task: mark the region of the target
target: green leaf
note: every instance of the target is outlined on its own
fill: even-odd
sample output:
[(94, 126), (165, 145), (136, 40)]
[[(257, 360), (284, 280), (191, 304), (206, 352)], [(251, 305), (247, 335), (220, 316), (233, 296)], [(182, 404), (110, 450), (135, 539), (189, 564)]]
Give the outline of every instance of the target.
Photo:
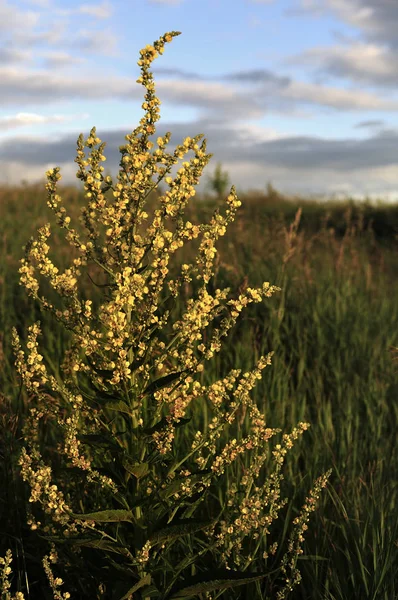
[(178, 372), (170, 373), (154, 381), (145, 388), (142, 394), (152, 394), (162, 388), (177, 380), (185, 371), (180, 371)]
[(148, 574), (146, 576), (141, 579), (124, 594), (119, 600), (128, 600), (132, 594), (138, 590), (139, 589), (145, 586), (149, 586), (151, 583), (151, 576), (152, 575)]
[(41, 538), (46, 540), (50, 542), (55, 542), (59, 544), (70, 546), (81, 546), (90, 547), (120, 554), (129, 557), (129, 552), (122, 546), (118, 545), (111, 541), (103, 538), (83, 537), (78, 537), (68, 538), (53, 536), (40, 536)]
[(142, 266), (137, 269), (136, 268), (136, 273), (140, 274), (146, 270), (148, 268), (149, 264), (148, 262), (147, 264)]
[(170, 524), (159, 530), (154, 532), (149, 536), (148, 540), (153, 544), (161, 543), (175, 539), (207, 528), (214, 524), (217, 521), (213, 519), (202, 521), (191, 519), (181, 519)]
[(173, 578), (167, 587), (164, 593), (164, 597), (168, 597), (167, 596), (171, 589), (175, 589), (178, 579), (179, 574), (190, 565), (198, 561), (198, 558), (210, 550), (208, 548), (204, 548), (195, 554), (188, 554), (179, 564), (174, 566), (173, 573)]
[(141, 598), (153, 598), (157, 599), (160, 598), (160, 592), (158, 588), (152, 582), (152, 584), (148, 586), (141, 589)]
[(79, 546), (84, 546), (116, 553), (117, 554), (121, 554), (126, 555), (126, 549), (121, 546), (119, 546), (112, 542), (112, 541), (101, 538), (97, 539), (91, 539), (83, 540), (85, 539), (76, 540), (74, 545)]
[(129, 367), (132, 372), (139, 368), (145, 361), (146, 357), (144, 354), (144, 356), (138, 359), (134, 360), (130, 363)]
[(81, 514), (74, 513), (70, 513), (74, 519), (95, 521), (96, 522), (134, 522), (135, 518), (131, 510), (117, 509), (110, 509), (91, 513)]
[(331, 559), (317, 555), (301, 555), (297, 556), (297, 560), (303, 561), (301, 560), (316, 561), (328, 561)]
[(268, 576), (268, 573), (243, 573), (225, 569), (227, 570), (214, 570), (207, 573), (203, 573), (193, 576), (187, 578), (183, 584), (173, 588), (167, 598), (171, 600), (196, 596), (201, 593), (231, 588), (256, 581)]
[(133, 414), (130, 408), (124, 401), (121, 400), (113, 402), (109, 402), (104, 405), (104, 409), (106, 409), (113, 410), (118, 412), (128, 414), (130, 417)]
[(100, 447), (105, 447), (116, 448), (119, 450), (124, 450), (115, 440), (108, 437), (104, 435), (98, 434), (78, 434), (77, 436), (80, 441), (87, 444)]
[(133, 475), (138, 479), (143, 477), (148, 474), (149, 470), (149, 463), (147, 462), (139, 463), (135, 462), (130, 459), (126, 457), (122, 462), (123, 466), (129, 473)]
[(113, 499), (128, 510), (129, 510), (132, 508), (129, 504), (126, 499), (122, 494), (118, 492), (113, 494)]
[(204, 501), (205, 495), (208, 491), (206, 488), (205, 490), (201, 492), (197, 492), (197, 493), (191, 496), (191, 500), (193, 500), (193, 501), (189, 503), (186, 509), (184, 510), (183, 515), (184, 518), (190, 518), (194, 513), (197, 509), (200, 504)]

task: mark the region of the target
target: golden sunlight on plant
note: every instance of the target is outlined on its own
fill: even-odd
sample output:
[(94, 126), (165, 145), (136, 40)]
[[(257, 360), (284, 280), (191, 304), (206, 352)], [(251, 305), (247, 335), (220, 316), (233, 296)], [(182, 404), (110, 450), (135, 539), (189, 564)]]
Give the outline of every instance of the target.
[[(241, 204), (232, 186), (222, 215), (216, 211), (208, 224), (196, 224), (184, 219), (184, 211), (211, 156), (201, 135), (189, 137), (170, 154), (166, 149), (171, 133), (150, 142), (159, 118), (159, 101), (149, 66), (179, 32), (170, 32), (141, 50), (139, 82), (145, 87), (144, 116), (122, 147), (118, 181), (104, 175), (104, 145), (93, 128), (85, 141), (81, 134), (77, 144), (77, 177), (83, 181), (86, 200), (79, 223), (73, 225), (56, 187), (61, 177), (58, 167), (47, 171), (48, 203), (76, 256), (62, 273), (50, 259), (50, 226), (46, 224), (26, 246), (20, 270), (21, 282), (32, 297), (71, 333), (72, 342), (58, 372), (52, 374), (39, 350), (40, 323), (29, 326), (25, 350), (15, 329), (13, 339), (17, 369), (32, 399), (30, 413), (23, 430), (25, 446), (20, 458), (21, 475), (30, 488), (29, 526), (48, 540), (49, 554), (42, 562), (55, 598), (81, 597), (94, 598), (218, 598), (228, 587), (227, 598), (234, 598), (232, 588), (250, 584), (260, 597), (269, 597), (259, 588), (264, 582), (275, 598), (283, 599), (301, 579), (296, 565), (308, 520), (330, 473), (317, 480), (294, 524), (280, 565), (275, 564), (276, 543), (270, 530), (287, 501), (281, 497), (282, 470), (287, 453), (309, 425), (301, 422), (270, 450), (270, 440), (281, 432), (268, 426), (250, 394), (274, 353), (261, 357), (250, 372), (233, 371), (215, 382), (204, 384), (206, 365), (222, 348), (223, 341), (247, 305), (263, 302), (281, 289), (267, 282), (258, 288), (247, 287), (238, 297), (231, 297), (229, 289), (214, 289), (211, 285), (218, 237), (223, 236)], [(192, 411), (199, 412), (207, 400), (213, 410), (204, 432), (192, 428)], [(246, 436), (230, 437), (240, 409), (247, 412), (249, 428)], [(148, 196), (163, 181), (168, 187), (154, 208), (148, 208)], [(78, 284), (89, 276), (97, 286), (91, 298), (84, 297)], [(190, 243), (197, 245), (197, 258), (190, 264), (184, 263), (183, 247)], [(58, 295), (59, 302), (50, 302), (41, 292), (43, 277)], [(194, 155), (183, 162), (173, 180), (171, 171), (190, 151)], [(241, 469), (242, 455), (250, 455), (250, 468)], [(191, 297), (185, 301), (185, 289), (190, 289)], [(175, 254), (178, 268), (171, 266)]]

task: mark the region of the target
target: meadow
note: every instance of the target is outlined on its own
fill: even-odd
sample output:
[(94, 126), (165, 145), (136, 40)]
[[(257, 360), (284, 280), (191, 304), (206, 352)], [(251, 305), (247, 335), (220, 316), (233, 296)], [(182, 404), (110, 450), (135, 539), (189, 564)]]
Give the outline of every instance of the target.
[[(318, 474), (332, 467), (330, 484), (312, 518), (304, 545), (304, 553), (300, 568), (304, 580), (291, 596), (300, 599), (391, 599), (397, 597), (398, 565), (397, 487), (398, 475), (396, 432), (398, 427), (397, 376), (393, 348), (397, 341), (398, 281), (397, 241), (398, 210), (397, 206), (361, 204), (351, 201), (335, 203), (285, 199), (282, 195), (271, 196), (257, 192), (243, 196), (239, 216), (219, 245), (218, 282), (236, 289), (250, 282), (273, 281), (282, 288), (281, 296), (247, 310), (228, 340), (227, 346), (205, 375), (213, 380), (232, 368), (249, 369), (259, 355), (274, 350), (272, 365), (254, 390), (255, 399), (270, 426), (289, 430), (302, 420), (312, 424), (286, 463), (284, 486), (290, 499), (286, 513), (303, 500), (303, 492)], [(2, 245), (0, 327), (2, 334), (1, 405), (1, 556), (10, 546), (14, 551), (18, 577), (23, 586), (25, 569), (38, 575), (34, 549), (37, 543), (26, 525), (23, 487), (18, 477), (15, 456), (19, 448), (22, 424), (30, 398), (21, 391), (14, 365), (10, 340), (12, 325), (21, 330), (40, 316), (47, 352), (46, 358), (54, 364), (63, 356), (66, 340), (19, 285), (18, 268), (23, 246), (35, 230), (52, 217), (43, 201), (43, 189), (36, 187), (2, 188), (0, 199)], [(187, 213), (191, 221), (208, 219), (218, 201), (210, 197), (196, 198)], [(64, 190), (65, 204), (77, 211), (84, 198), (74, 188)], [(65, 243), (56, 238), (57, 264), (65, 261)], [(207, 423), (198, 413), (194, 431)], [(298, 209), (302, 214), (294, 225)], [(285, 536), (282, 526), (277, 536)], [(30, 583), (35, 598), (35, 582)]]
[[(160, 564), (161, 551), (153, 553), (153, 578), (129, 552), (140, 549), (145, 538), (141, 527), (146, 505), (133, 502), (149, 472), (164, 467), (153, 452), (147, 456), (134, 410), (131, 389), (126, 395), (132, 405), (109, 403), (111, 384), (101, 390), (109, 400), (105, 408), (95, 409), (93, 429), (83, 429), (80, 438), (70, 424), (75, 409), (83, 422), (89, 411), (77, 402), (71, 408), (61, 402), (62, 362), (73, 338), (73, 328), (68, 330), (21, 287), (19, 269), (25, 243), (46, 222), (52, 223), (51, 260), (63, 271), (75, 256), (58, 224), (61, 218), (48, 210), (44, 185), (0, 188), (0, 237), (2, 248), (0, 268), (0, 457), (0, 558), (12, 550), (12, 563), (3, 562), (2, 598), (68, 598), (71, 589), (71, 598), (125, 599), (130, 598), (255, 598), (307, 600), (398, 599), (398, 457), (396, 444), (398, 424), (397, 322), (398, 312), (398, 205), (287, 198), (273, 189), (239, 194), (240, 208), (232, 193), (228, 198), (238, 209), (235, 219), (217, 241), (213, 276), (207, 284), (210, 295), (226, 287), (243, 298), (267, 281), (281, 290), (247, 306), (224, 341), (222, 350), (210, 354), (205, 369), (196, 371), (200, 386), (209, 386), (237, 368), (247, 373), (273, 351), (271, 360), (249, 393), (277, 442), (289, 445), (273, 480), (269, 474), (281, 457), (276, 446), (266, 457), (262, 485), (270, 489), (270, 531), (264, 535), (264, 559), (252, 560), (250, 539), (240, 548), (248, 557), (241, 570), (253, 563), (246, 583), (222, 585), (208, 585), (201, 575), (210, 569), (218, 556), (204, 525), (188, 530), (165, 528), (164, 515), (152, 535), (167, 548)], [(26, 446), (39, 466), (50, 462), (69, 503), (74, 504), (73, 523), (66, 540), (58, 535), (63, 523), (55, 503), (34, 517), (33, 504), (44, 501), (38, 494), (33, 500), (27, 464), (23, 482), (19, 457)], [(12, 329), (34, 349), (36, 343), (27, 337), (27, 327), (40, 319), (40, 352), (54, 383), (40, 386), (39, 404), (35, 404), (35, 387), (22, 386), (13, 355)], [(227, 505), (226, 498), (251, 469), (248, 455), (236, 456), (218, 485), (189, 495), (203, 502), (201, 518)], [(207, 397), (198, 395), (174, 439), (178, 451), (165, 453), (169, 461), (189, 451), (188, 439), (211, 432), (215, 408)], [(184, 219), (191, 224), (206, 223), (224, 210), (225, 198), (196, 194), (185, 207)], [(81, 277), (81, 297), (91, 299), (94, 314), (107, 284), (102, 279), (97, 265)], [(248, 403), (220, 440), (223, 446), (235, 438), (239, 443), (250, 430), (253, 406)], [(289, 548), (292, 521), (300, 518), (302, 505), (317, 504), (294, 541), (303, 549), (290, 564), (282, 562)], [(86, 200), (84, 192), (72, 187), (58, 187), (68, 214), (75, 223)], [(189, 298), (198, 291), (194, 281), (186, 280), (176, 296), (171, 315), (182, 314)], [(170, 267), (170, 277), (177, 277), (182, 264), (193, 261), (199, 250), (194, 238)], [(187, 571), (203, 585), (198, 592), (173, 586), (172, 576)], [(132, 455), (136, 448), (128, 439), (115, 448), (113, 442), (130, 431), (142, 453), (140, 463), (126, 463), (127, 451)], [(123, 445), (123, 496), (114, 492), (107, 476), (120, 476), (117, 458)], [(70, 436), (68, 462), (61, 465), (58, 447), (60, 430)], [(73, 439), (88, 447), (95, 473), (73, 449)], [(147, 197), (148, 212), (155, 212), (164, 191), (159, 187)], [(316, 480), (331, 469), (328, 484), (312, 497), (308, 495)], [(281, 572), (281, 563), (297, 578), (296, 563), (302, 577), (289, 593), (286, 570)], [(41, 284), (48, 300), (56, 305), (57, 293), (45, 279)], [(97, 371), (94, 362), (97, 391), (110, 377), (110, 371)], [(88, 483), (98, 485), (92, 493), (83, 487), (79, 468), (88, 471)], [(206, 345), (220, 326), (210, 324), (201, 339)], [(89, 382), (85, 378), (81, 361), (81, 392), (90, 398)], [(159, 380), (152, 380), (143, 392), (161, 393)], [(186, 503), (184, 518), (191, 516), (199, 505)], [(170, 392), (172, 369), (161, 383)], [(56, 486), (46, 500), (60, 501)], [(38, 406), (43, 414), (29, 417), (29, 409)], [(297, 423), (310, 423), (310, 428), (297, 433)], [(294, 445), (282, 433), (296, 431)], [(50, 172), (48, 186), (55, 185), (56, 172)], [(78, 527), (87, 534), (70, 540)], [(77, 381), (69, 374), (65, 379), (70, 387)], [(177, 501), (173, 515), (182, 513)], [(159, 595), (159, 582), (168, 589)], [(255, 493), (250, 485), (246, 500)], [(34, 455), (40, 444), (42, 458)], [(149, 404), (145, 404), (144, 417), (148, 416)], [(144, 431), (157, 433), (156, 426)], [(203, 468), (197, 475), (209, 474)]]

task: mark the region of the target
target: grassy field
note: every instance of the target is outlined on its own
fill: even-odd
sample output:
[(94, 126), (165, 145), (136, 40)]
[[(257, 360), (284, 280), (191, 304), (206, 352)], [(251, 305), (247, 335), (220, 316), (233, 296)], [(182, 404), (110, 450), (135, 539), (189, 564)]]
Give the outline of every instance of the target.
[[(231, 368), (250, 369), (260, 356), (274, 350), (271, 367), (267, 367), (252, 395), (271, 426), (290, 431), (299, 421), (308, 421), (312, 427), (296, 444), (285, 464), (283, 489), (289, 502), (273, 531), (282, 548), (286, 533), (284, 524), (302, 502), (314, 479), (331, 467), (333, 471), (328, 488), (321, 497), (319, 508), (312, 516), (304, 545), (304, 554), (299, 563), (303, 581), (290, 596), (296, 600), (391, 600), (398, 597), (398, 445), (398, 377), (393, 348), (398, 345), (398, 206), (289, 200), (274, 192), (267, 195), (253, 193), (240, 196), (242, 206), (235, 221), (218, 244), (219, 260), (214, 286), (236, 290), (268, 281), (283, 290), (264, 303), (249, 307), (229, 337), (223, 352), (215, 358), (203, 375), (204, 383), (226, 374)], [(0, 361), (0, 557), (10, 548), (14, 551), (14, 583), (26, 593), (28, 580), (31, 598), (47, 597), (40, 591), (45, 581), (38, 556), (44, 542), (26, 526), (27, 493), (18, 476), (17, 457), (21, 442), (21, 428), (31, 399), (20, 387), (14, 368), (11, 347), (11, 329), (14, 325), (23, 338), (26, 327), (39, 318), (42, 322), (44, 358), (56, 373), (69, 337), (28, 298), (18, 282), (18, 268), (24, 245), (40, 224), (55, 220), (45, 204), (45, 191), (38, 186), (0, 189)], [(219, 202), (209, 198), (193, 198), (186, 214), (192, 222), (208, 220)], [(51, 246), (56, 249), (55, 262), (61, 266), (68, 262), (69, 250), (55, 226)], [(64, 189), (64, 204), (76, 216), (83, 199), (75, 189)], [(207, 408), (205, 404), (189, 425), (193, 431), (207, 428)]]

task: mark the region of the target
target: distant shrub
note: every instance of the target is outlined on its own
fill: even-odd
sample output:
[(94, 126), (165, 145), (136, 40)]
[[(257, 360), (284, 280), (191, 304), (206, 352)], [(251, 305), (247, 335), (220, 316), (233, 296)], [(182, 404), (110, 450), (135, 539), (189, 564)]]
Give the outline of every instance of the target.
[(208, 179), (208, 185), (209, 189), (215, 193), (219, 199), (220, 198), (225, 195), (228, 186), (229, 180), (229, 176), (227, 172), (222, 171), (221, 163), (217, 163), (213, 176)]

